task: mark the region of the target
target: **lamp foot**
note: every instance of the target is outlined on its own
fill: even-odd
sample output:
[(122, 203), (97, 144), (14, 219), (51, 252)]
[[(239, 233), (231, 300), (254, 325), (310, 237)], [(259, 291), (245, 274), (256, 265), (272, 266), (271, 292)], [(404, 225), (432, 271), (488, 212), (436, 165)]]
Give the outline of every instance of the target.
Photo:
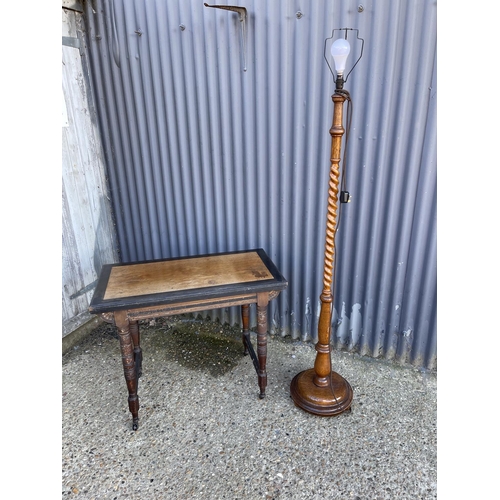
[(349, 383), (340, 375), (332, 370), (331, 377), (332, 383), (324, 387), (319, 387), (314, 383), (315, 371), (313, 368), (299, 373), (293, 378), (290, 388), (290, 394), (296, 406), (310, 413), (321, 416), (333, 416), (338, 415), (345, 411), (350, 409), (353, 397), (353, 391)]

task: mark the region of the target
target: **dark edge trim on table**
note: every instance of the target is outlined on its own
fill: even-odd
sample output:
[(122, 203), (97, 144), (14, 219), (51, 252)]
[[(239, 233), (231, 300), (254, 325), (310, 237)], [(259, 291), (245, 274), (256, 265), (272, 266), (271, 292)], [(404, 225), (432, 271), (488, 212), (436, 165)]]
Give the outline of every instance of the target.
[[(286, 289), (288, 283), (262, 248), (239, 251), (199, 255), (176, 258), (160, 259), (127, 263), (107, 264), (103, 265), (95, 291), (89, 307), (89, 312), (96, 314), (118, 310), (169, 304), (173, 303), (222, 297), (232, 293), (236, 295)], [(273, 279), (242, 283), (200, 288), (175, 292), (166, 292), (121, 298), (104, 300), (104, 295), (112, 268), (126, 265), (141, 264), (196, 258), (211, 257), (252, 252), (256, 252), (273, 277)]]

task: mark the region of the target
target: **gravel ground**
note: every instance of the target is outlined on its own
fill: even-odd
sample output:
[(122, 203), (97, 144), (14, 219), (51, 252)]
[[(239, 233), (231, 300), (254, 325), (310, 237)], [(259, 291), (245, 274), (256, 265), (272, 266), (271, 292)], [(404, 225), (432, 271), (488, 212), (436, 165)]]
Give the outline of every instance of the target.
[(298, 372), (313, 367), (316, 352), (312, 344), (271, 336), (268, 341), (268, 385), (265, 399), (259, 400), (257, 378), (251, 359), (243, 354), (240, 329), (205, 320), (181, 316), (140, 323), (143, 354), (143, 373), (139, 383), (140, 417), (139, 430), (132, 431), (118, 340), (114, 328), (104, 323), (62, 358), (62, 498), (91, 499), (335, 499), (437, 499), (437, 377), (435, 373), (337, 351), (332, 352), (333, 369), (348, 380), (354, 391), (352, 410), (335, 417), (319, 417), (305, 412), (294, 405), (289, 393), (291, 380)]

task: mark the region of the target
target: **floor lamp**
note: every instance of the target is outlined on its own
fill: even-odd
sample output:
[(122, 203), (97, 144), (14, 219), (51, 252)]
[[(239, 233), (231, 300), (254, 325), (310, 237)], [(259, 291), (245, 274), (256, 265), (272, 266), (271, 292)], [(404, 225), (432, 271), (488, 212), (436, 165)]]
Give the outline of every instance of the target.
[[(290, 388), (291, 397), (297, 406), (310, 413), (322, 416), (334, 416), (350, 409), (353, 397), (353, 391), (349, 383), (340, 375), (332, 370), (330, 341), (333, 303), (333, 285), (335, 250), (335, 238), (338, 220), (338, 208), (341, 149), (342, 138), (344, 134), (343, 121), (343, 106), (345, 101), (350, 98), (349, 93), (343, 89), (343, 85), (352, 70), (362, 56), (364, 41), (358, 37), (362, 41), (361, 48), (361, 54), (356, 62), (344, 79), (346, 61), (350, 51), (350, 45), (347, 39), (347, 33), (352, 28), (343, 28), (338, 31), (345, 31), (345, 36), (334, 41), (331, 47), (331, 51), (337, 75), (335, 80), (336, 88), (332, 98), (334, 104), (332, 125), (330, 129), (331, 141), (331, 161), (329, 181), (325, 249), (323, 279), (323, 289), (320, 296), (321, 306), (318, 327), (318, 341), (316, 345), (317, 354), (313, 368), (300, 372), (293, 378)], [(327, 65), (331, 68), (327, 58)]]

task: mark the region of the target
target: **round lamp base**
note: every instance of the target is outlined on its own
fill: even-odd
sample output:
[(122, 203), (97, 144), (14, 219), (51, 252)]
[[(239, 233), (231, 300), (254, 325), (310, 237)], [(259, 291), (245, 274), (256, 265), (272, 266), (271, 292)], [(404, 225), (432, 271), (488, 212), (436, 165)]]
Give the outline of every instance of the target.
[(315, 371), (313, 368), (299, 373), (293, 378), (290, 388), (290, 394), (296, 406), (312, 414), (323, 416), (333, 416), (338, 415), (345, 411), (350, 409), (353, 397), (353, 391), (349, 383), (339, 374), (333, 371), (331, 373), (331, 379), (332, 383), (324, 387), (319, 387), (314, 383)]

